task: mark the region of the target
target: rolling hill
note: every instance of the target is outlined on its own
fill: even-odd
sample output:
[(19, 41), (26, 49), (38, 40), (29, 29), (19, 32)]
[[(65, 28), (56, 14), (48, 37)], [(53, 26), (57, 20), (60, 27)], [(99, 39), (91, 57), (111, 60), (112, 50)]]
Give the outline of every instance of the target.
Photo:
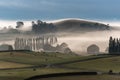
[[(49, 74), (64, 73), (74, 72), (89, 71), (96, 71), (105, 72), (107, 73), (111, 68), (115, 73), (119, 73), (120, 69), (120, 65), (119, 64), (120, 60), (120, 56), (116, 55), (106, 55), (108, 54), (102, 55), (98, 55), (84, 56), (80, 56), (72, 54), (68, 54), (54, 53), (39, 53), (23, 51), (19, 51), (15, 52), (0, 52), (0, 63), (1, 61), (0, 70), (1, 74), (0, 75), (0, 80), (22, 80), (27, 79), (30, 77), (38, 75), (45, 75)], [(82, 76), (67, 76), (61, 77), (47, 78), (41, 80), (67, 80), (65, 79), (72, 80), (108, 80), (113, 80), (120, 79), (119, 75), (99, 74), (101, 75), (94, 75), (90, 76), (86, 75)], [(47, 63), (47, 64), (51, 64), (51, 66), (40, 67), (40, 65), (43, 65)], [(34, 79), (32, 80), (37, 80), (35, 79)], [(39, 67), (34, 67), (37, 66)], [(27, 68), (24, 68), (25, 67)]]
[(45, 34), (47, 33), (62, 32), (72, 32), (70, 31), (77, 32), (83, 32), (98, 31), (108, 30), (112, 29), (112, 27), (106, 24), (101, 23), (97, 21), (84, 20), (80, 19), (62, 19), (60, 20), (48, 22), (45, 22), (41, 21), (40, 24), (35, 24), (37, 25), (32, 26), (32, 31), (25, 31), (24, 33), (20, 31), (17, 29), (4, 29), (0, 30), (1, 31), (0, 33), (4, 33), (7, 34), (5, 33), (13, 34), (17, 34), (21, 33), (25, 34), (23, 33), (32, 34), (33, 32), (36, 33), (41, 33)]
[(62, 20), (55, 22), (52, 23), (57, 27), (58, 32), (72, 32), (70, 31), (78, 32), (82, 32), (85, 31), (83, 32), (88, 31), (98, 31), (109, 30), (110, 28), (110, 26), (105, 24), (93, 21), (82, 20), (76, 19), (64, 19), (66, 20)]

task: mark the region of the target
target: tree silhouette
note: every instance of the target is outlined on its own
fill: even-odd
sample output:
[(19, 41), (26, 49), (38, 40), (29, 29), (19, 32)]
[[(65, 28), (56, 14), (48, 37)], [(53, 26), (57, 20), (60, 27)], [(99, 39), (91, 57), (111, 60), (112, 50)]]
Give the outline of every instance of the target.
[(109, 40), (109, 53), (112, 54), (119, 54), (120, 52), (120, 39), (116, 38), (114, 38), (111, 36)]

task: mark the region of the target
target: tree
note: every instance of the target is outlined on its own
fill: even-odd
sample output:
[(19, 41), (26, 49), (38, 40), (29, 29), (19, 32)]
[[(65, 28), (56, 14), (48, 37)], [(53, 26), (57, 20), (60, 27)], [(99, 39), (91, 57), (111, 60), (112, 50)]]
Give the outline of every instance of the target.
[(110, 37), (109, 42), (109, 53), (112, 53), (113, 49), (112, 50), (113, 47), (113, 43), (112, 45), (113, 40), (112, 37)]
[(109, 42), (109, 53), (111, 54), (116, 53), (116, 54), (120, 53), (120, 39), (116, 38), (114, 38), (110, 37)]

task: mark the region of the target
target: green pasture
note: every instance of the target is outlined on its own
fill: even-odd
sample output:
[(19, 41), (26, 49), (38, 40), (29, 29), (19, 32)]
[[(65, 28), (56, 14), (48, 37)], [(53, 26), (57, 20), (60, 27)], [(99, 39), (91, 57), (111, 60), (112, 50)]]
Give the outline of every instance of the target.
[(13, 62), (18, 63), (24, 64), (35, 65), (51, 64), (56, 63), (63, 62), (76, 59), (80, 59), (78, 58), (81, 57), (74, 54), (69, 54), (55, 53), (42, 53), (28, 52), (0, 52), (0, 60), (5, 61)]
[(114, 56), (112, 57), (104, 58), (89, 60), (90, 61), (85, 61), (77, 62), (69, 64), (65, 64), (64, 66), (66, 67), (73, 68), (82, 69), (88, 71), (97, 71), (108, 72), (109, 70), (113, 70), (115, 72), (120, 72), (120, 56)]
[(23, 80), (32, 76), (41, 75), (46, 74), (59, 73), (70, 72), (74, 72), (78, 70), (63, 69), (61, 68), (37, 68), (34, 72), (33, 68), (29, 68), (27, 69), (20, 69), (6, 70), (0, 70), (0, 80)]
[[(120, 56), (118, 55), (98, 55), (82, 56), (74, 54), (70, 54), (56, 53), (47, 53), (43, 52), (41, 53), (37, 52), (21, 51), (17, 52), (13, 51), (15, 52), (0, 52), (0, 80), (23, 80), (32, 76), (39, 75), (48, 74), (57, 73), (72, 72), (89, 71), (93, 71), (108, 72), (109, 70), (113, 70), (113, 72), (120, 72)], [(47, 79), (47, 78), (43, 80), (45, 80), (81, 80), (114, 80), (119, 80), (120, 78), (119, 76), (107, 75), (97, 75), (95, 76), (78, 76), (60, 77)], [(48, 64), (53, 65), (57, 64), (57, 66), (52, 66), (54, 67), (49, 66), (43, 67), (37, 67), (37, 68), (34, 66), (46, 65), (50, 65)], [(15, 69), (18, 68), (20, 69)]]

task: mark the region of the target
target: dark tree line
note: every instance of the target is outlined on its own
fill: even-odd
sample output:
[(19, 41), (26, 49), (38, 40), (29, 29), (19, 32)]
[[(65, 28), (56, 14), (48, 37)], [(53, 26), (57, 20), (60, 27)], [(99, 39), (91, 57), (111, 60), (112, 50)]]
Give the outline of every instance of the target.
[(109, 53), (111, 54), (115, 54), (113, 53), (119, 54), (120, 52), (120, 37), (119, 39), (117, 38), (110, 37), (109, 42)]
[(57, 28), (54, 24), (50, 23), (43, 22), (39, 20), (38, 20), (36, 24), (33, 20), (32, 23), (32, 30), (33, 32), (38, 34), (41, 33), (41, 34), (44, 33), (42, 34), (47, 33), (55, 33), (57, 30)]

